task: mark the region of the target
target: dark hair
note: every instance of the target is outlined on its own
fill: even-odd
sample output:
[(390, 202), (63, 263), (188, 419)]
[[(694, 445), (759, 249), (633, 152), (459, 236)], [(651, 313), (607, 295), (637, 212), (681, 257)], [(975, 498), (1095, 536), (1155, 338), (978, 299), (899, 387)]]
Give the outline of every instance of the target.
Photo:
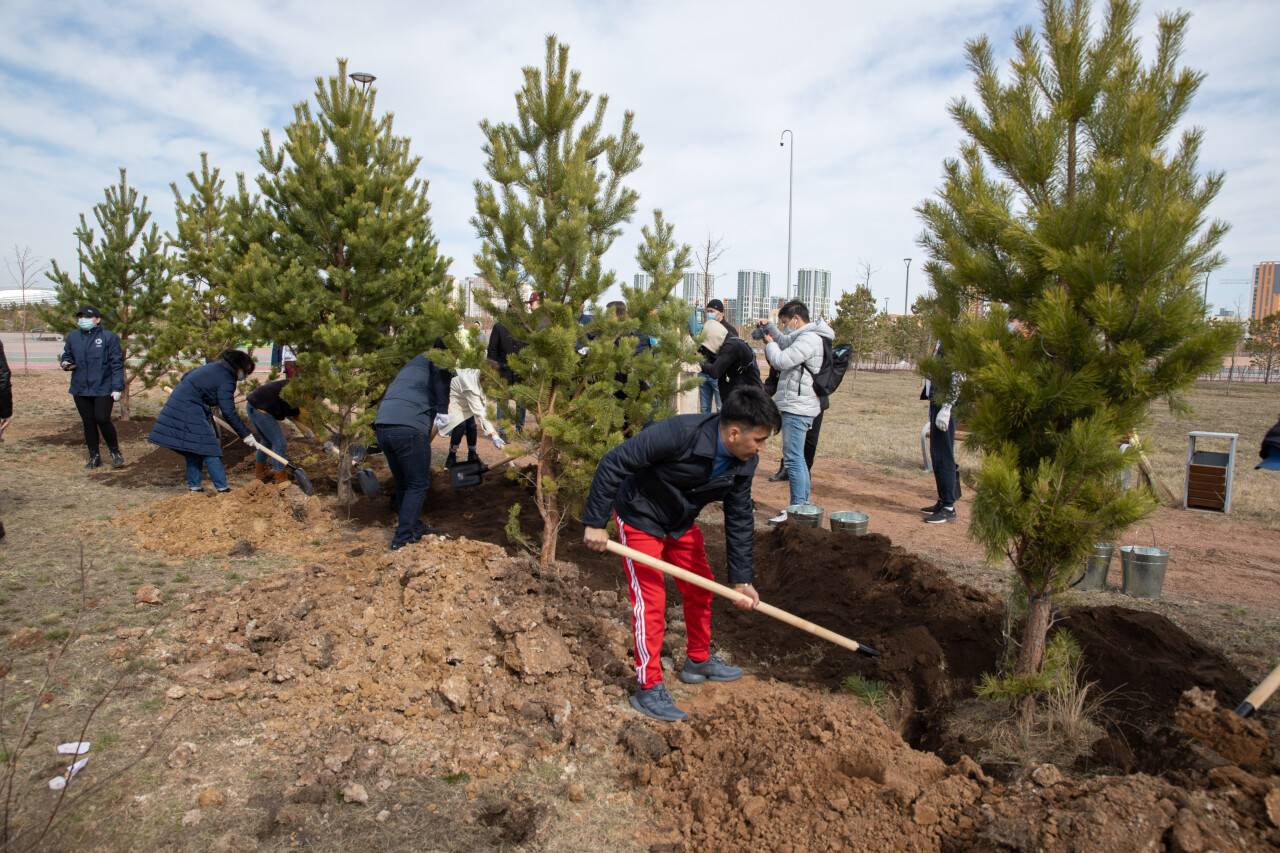
[(617, 319), (625, 319), (627, 312), (627, 305), (625, 301), (618, 300), (607, 303), (606, 310), (614, 314)]
[(718, 298), (713, 298), (706, 303), (706, 308), (716, 310), (721, 312), (725, 312), (725, 307), (722, 301)]
[(810, 320), (810, 315), (807, 307), (802, 301), (798, 300), (792, 300), (785, 304), (779, 312), (779, 317), (799, 316), (807, 324)]
[(731, 423), (750, 428), (767, 427), (772, 435), (782, 429), (781, 415), (774, 401), (762, 388), (754, 386), (746, 386), (734, 390), (723, 402), (720, 417), (721, 423)]
[(219, 357), (236, 371), (243, 371), (246, 376), (252, 374), (256, 368), (256, 364), (253, 358), (247, 353), (243, 351), (234, 349), (227, 349)]

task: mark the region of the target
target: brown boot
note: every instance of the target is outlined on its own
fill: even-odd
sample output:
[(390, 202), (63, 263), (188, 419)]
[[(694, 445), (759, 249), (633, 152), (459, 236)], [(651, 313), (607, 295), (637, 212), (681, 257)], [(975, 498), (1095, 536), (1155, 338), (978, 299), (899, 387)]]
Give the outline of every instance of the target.
[(255, 462), (255, 466), (254, 473), (255, 479), (261, 482), (270, 482), (270, 470), (268, 464), (265, 462)]
[(289, 476), (287, 470), (274, 471), (272, 477), (273, 481), (278, 484), (288, 482), (289, 480)]

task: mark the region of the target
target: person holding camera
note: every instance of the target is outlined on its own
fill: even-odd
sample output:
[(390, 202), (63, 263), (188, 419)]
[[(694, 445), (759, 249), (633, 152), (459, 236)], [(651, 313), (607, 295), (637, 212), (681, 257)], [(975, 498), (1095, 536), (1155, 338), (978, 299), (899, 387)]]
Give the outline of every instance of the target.
[[(823, 320), (811, 322), (808, 307), (798, 299), (785, 304), (779, 314), (785, 327), (781, 330), (771, 324), (762, 324), (766, 359), (778, 376), (774, 400), (782, 414), (783, 463), (787, 472), (791, 505), (808, 503), (810, 498), (810, 477), (804, 454), (805, 442), (814, 421), (822, 412), (821, 402), (813, 381), (823, 366), (823, 338), (834, 340), (834, 331)], [(780, 523), (786, 519), (786, 513), (782, 512), (770, 521)]]
[(101, 466), (99, 437), (105, 441), (114, 467), (118, 468), (126, 464), (119, 448), (117, 433), (111, 421), (112, 406), (120, 399), (125, 388), (124, 359), (120, 340), (116, 334), (102, 327), (102, 315), (95, 307), (84, 305), (76, 313), (77, 329), (67, 334), (60, 360), (61, 369), (71, 373), (69, 389), (81, 418), (88, 458), (85, 468), (91, 470)]

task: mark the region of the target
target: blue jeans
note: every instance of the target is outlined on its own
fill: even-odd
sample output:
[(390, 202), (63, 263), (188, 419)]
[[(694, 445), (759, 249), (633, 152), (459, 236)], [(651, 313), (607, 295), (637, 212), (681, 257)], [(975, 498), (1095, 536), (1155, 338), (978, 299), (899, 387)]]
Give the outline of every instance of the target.
[(193, 490), (200, 489), (202, 485), (202, 467), (207, 469), (211, 481), (217, 491), (226, 491), (229, 487), (224, 465), (221, 456), (203, 456), (197, 453), (181, 451), (186, 461), (186, 477), (188, 487)]
[[(247, 404), (247, 412), (251, 422), (256, 429), (258, 439), (269, 448), (282, 457), (287, 455), (287, 440), (280, 423), (272, 415), (254, 408), (251, 404)], [(259, 463), (269, 462), (272, 470), (277, 471), (285, 470), (284, 464), (272, 459), (259, 450), (255, 455), (255, 461)]]
[(790, 490), (790, 505), (809, 503), (810, 497), (810, 474), (804, 456), (805, 440), (815, 418), (792, 414), (784, 412), (782, 416), (783, 466), (787, 471)]
[[(502, 422), (508, 417), (509, 407), (509, 401), (503, 400), (497, 400), (495, 403), (496, 413), (499, 423), (498, 427), (499, 433), (505, 440), (506, 433), (505, 426)], [(515, 408), (515, 413), (514, 422), (517, 435), (521, 435), (523, 431), (523, 427), (526, 416), (526, 410), (524, 404), (517, 404)]]
[(375, 426), (375, 435), (393, 476), (395, 484), (394, 504), (398, 513), (398, 521), (391, 545), (401, 545), (416, 541), (420, 517), (430, 483), (430, 447), (428, 435), (408, 426)]
[(706, 373), (699, 373), (702, 383), (699, 387), (700, 412), (707, 415), (713, 411), (712, 406), (713, 400), (717, 411), (722, 407), (718, 385), (718, 380)]

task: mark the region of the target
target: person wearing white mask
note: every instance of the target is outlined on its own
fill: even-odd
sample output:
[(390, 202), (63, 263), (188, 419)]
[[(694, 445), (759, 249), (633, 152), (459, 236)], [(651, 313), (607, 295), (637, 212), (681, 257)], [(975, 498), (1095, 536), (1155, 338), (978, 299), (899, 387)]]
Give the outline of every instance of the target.
[(120, 340), (116, 334), (102, 327), (102, 315), (94, 306), (84, 305), (76, 312), (77, 329), (67, 334), (59, 366), (71, 374), (69, 390), (82, 421), (88, 458), (85, 469), (93, 469), (101, 466), (99, 437), (105, 441), (114, 468), (126, 464), (119, 449), (117, 433), (111, 421), (112, 407), (121, 397), (125, 387), (124, 360)]

